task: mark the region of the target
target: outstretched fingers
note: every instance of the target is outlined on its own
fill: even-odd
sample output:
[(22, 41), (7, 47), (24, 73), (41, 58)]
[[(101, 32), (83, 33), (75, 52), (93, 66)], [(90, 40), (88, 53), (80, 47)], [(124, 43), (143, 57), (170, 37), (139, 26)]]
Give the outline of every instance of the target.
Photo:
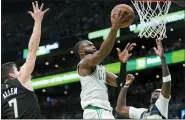
[(45, 3), (42, 3), (40, 9), (42, 11), (44, 4)]
[(156, 40), (156, 44), (159, 46), (157, 47), (162, 46), (162, 44), (161, 40), (157, 39)]
[(33, 16), (33, 12), (32, 11), (28, 11), (28, 13), (32, 16)]
[(50, 9), (48, 7), (47, 9), (42, 12), (45, 13)]
[(122, 54), (121, 53), (121, 50), (118, 48), (115, 49), (118, 51), (118, 55)]
[(36, 9), (39, 9), (38, 2), (36, 0), (35, 4), (36, 2)]
[(129, 48), (130, 43), (128, 43), (125, 48), (125, 50), (128, 50)]
[(136, 45), (136, 43), (132, 43), (129, 47), (128, 50), (130, 51), (134, 50), (133, 49)]
[(36, 8), (34, 2), (32, 2), (33, 11), (35, 11)]
[(153, 47), (154, 50), (157, 55), (157, 53), (158, 51), (156, 47)]

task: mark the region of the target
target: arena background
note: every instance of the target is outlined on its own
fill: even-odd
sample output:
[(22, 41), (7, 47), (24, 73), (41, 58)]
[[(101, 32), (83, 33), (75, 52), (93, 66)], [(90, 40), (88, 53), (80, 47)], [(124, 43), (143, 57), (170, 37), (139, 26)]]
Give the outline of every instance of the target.
[[(74, 46), (80, 39), (90, 39), (98, 48), (107, 35), (110, 27), (110, 13), (113, 7), (118, 4), (127, 4), (132, 6), (130, 0), (43, 0), (38, 3), (44, 2), (46, 7), (50, 7), (50, 11), (45, 15), (42, 26), (42, 37), (35, 68), (33, 75), (33, 83), (41, 108), (43, 118), (50, 118), (55, 119), (59, 118), (72, 119), (82, 118), (82, 110), (80, 104), (80, 92), (81, 88), (79, 80), (76, 74), (76, 66), (79, 61), (75, 56), (74, 51)], [(156, 88), (160, 88), (161, 82), (161, 69), (159, 59), (156, 57), (152, 48), (155, 46), (155, 39), (141, 39), (137, 37), (139, 20), (137, 13), (135, 10), (136, 16), (135, 22), (128, 28), (120, 30), (117, 36), (117, 41), (111, 53), (102, 64), (107, 66), (108, 70), (114, 73), (119, 73), (119, 62), (116, 50), (116, 47), (123, 49), (128, 42), (137, 42), (137, 47), (133, 50), (133, 55), (128, 63), (127, 72), (135, 75), (136, 79), (128, 91), (127, 104), (137, 107), (147, 107), (149, 104), (150, 95), (152, 90)], [(167, 31), (168, 38), (163, 40), (163, 44), (167, 59), (172, 77), (172, 95), (169, 108), (169, 118), (174, 118), (179, 119), (183, 117), (185, 113), (185, 97), (184, 93), (185, 89), (185, 32), (185, 8), (183, 4), (179, 4), (179, 5), (172, 3), (168, 16)], [(27, 11), (32, 9), (31, 0), (2, 0), (2, 19), (1, 23), (2, 29), (1, 62), (4, 63), (9, 61), (13, 61), (20, 66), (24, 63), (27, 51), (28, 42), (32, 31), (33, 21)], [(119, 91), (118, 89), (109, 86), (109, 91), (110, 101), (113, 108), (115, 107)], [(114, 111), (113, 113), (116, 118), (124, 118), (123, 116), (119, 115)]]

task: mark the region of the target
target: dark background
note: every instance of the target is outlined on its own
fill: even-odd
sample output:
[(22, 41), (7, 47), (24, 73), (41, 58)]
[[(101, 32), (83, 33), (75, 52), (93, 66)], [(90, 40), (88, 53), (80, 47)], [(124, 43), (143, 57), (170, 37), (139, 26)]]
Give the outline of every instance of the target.
[[(75, 70), (76, 66), (79, 61), (75, 56), (76, 55), (69, 53), (74, 50), (75, 43), (82, 39), (88, 39), (88, 33), (91, 32), (111, 27), (110, 20), (110, 13), (113, 7), (118, 4), (127, 4), (134, 8), (131, 4), (130, 0), (43, 0), (38, 3), (44, 2), (46, 7), (50, 7), (50, 10), (44, 17), (42, 25), (42, 36), (40, 45), (50, 44), (56, 41), (60, 43), (60, 48), (52, 51), (51, 54), (40, 56), (37, 59), (35, 69), (33, 73), (33, 78), (36, 78), (65, 72)], [(2, 19), (1, 24), (2, 28), (1, 55), (2, 63), (10, 61), (16, 62), (19, 67), (26, 61), (22, 59), (23, 49), (27, 48), (30, 36), (31, 36), (33, 24), (33, 20), (27, 12), (29, 10), (33, 10), (31, 4), (32, 0), (2, 0)], [(82, 110), (80, 104), (80, 98), (79, 98), (81, 87), (79, 82), (62, 85), (36, 90), (40, 105), (42, 110), (43, 118), (82, 118)], [(148, 107), (151, 91), (157, 88), (160, 88), (161, 83), (161, 68), (159, 67), (139, 71), (133, 71), (132, 74), (139, 73), (136, 76), (136, 80), (129, 89), (128, 96), (128, 105), (132, 105), (138, 107)], [(155, 39), (141, 39), (137, 37), (137, 34), (129, 33), (129, 28), (125, 29), (121, 29), (121, 36), (116, 43), (111, 53), (102, 64), (112, 63), (118, 61), (116, 50), (116, 47), (123, 49), (128, 42), (136, 42), (138, 46), (134, 49), (132, 59), (144, 56), (154, 55), (153, 48), (155, 45)], [(172, 77), (172, 96), (169, 108), (169, 118), (180, 118), (180, 109), (185, 109), (185, 97), (183, 93), (185, 82), (185, 67), (182, 66), (183, 63), (177, 63), (169, 66)], [(184, 32), (185, 28), (185, 20), (173, 23), (167, 24), (167, 38), (163, 40), (163, 44), (165, 52), (170, 52), (176, 50), (185, 49), (185, 36)], [(120, 90), (109, 86), (110, 101), (113, 108), (116, 106), (116, 100)], [(173, 12), (185, 9), (183, 4), (178, 5), (173, 2), (169, 12)], [(93, 41), (98, 48), (102, 42), (102, 38), (98, 38)], [(115, 118), (125, 118), (119, 115), (114, 111)], [(135, 10), (136, 16), (135, 23), (139, 22), (137, 13)], [(156, 79), (156, 75), (159, 75), (160, 77)], [(49, 65), (44, 64), (48, 61)]]

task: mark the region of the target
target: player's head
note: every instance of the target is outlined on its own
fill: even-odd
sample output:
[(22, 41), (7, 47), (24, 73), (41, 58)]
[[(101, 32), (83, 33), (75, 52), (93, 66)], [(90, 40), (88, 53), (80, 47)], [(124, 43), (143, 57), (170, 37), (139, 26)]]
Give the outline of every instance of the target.
[(78, 42), (75, 46), (75, 53), (77, 57), (81, 59), (87, 55), (88, 54), (92, 54), (97, 51), (97, 50), (93, 43), (87, 40), (85, 40)]
[(151, 101), (150, 99), (151, 104), (154, 104), (156, 102), (160, 95), (161, 89), (158, 89), (154, 90), (151, 94)]
[(15, 63), (11, 62), (7, 62), (7, 63), (2, 64), (1, 69), (1, 78), (4, 82), (6, 79), (14, 79), (18, 77), (19, 76), (19, 72)]

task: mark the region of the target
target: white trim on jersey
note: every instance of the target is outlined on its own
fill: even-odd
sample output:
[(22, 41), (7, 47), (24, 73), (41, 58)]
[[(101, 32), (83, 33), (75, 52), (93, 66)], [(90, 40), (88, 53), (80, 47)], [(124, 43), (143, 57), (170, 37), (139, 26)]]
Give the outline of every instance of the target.
[(160, 95), (158, 99), (155, 104), (158, 109), (163, 116), (167, 119), (168, 119), (168, 110), (169, 102), (171, 97), (168, 99), (163, 97), (163, 96), (160, 92)]

